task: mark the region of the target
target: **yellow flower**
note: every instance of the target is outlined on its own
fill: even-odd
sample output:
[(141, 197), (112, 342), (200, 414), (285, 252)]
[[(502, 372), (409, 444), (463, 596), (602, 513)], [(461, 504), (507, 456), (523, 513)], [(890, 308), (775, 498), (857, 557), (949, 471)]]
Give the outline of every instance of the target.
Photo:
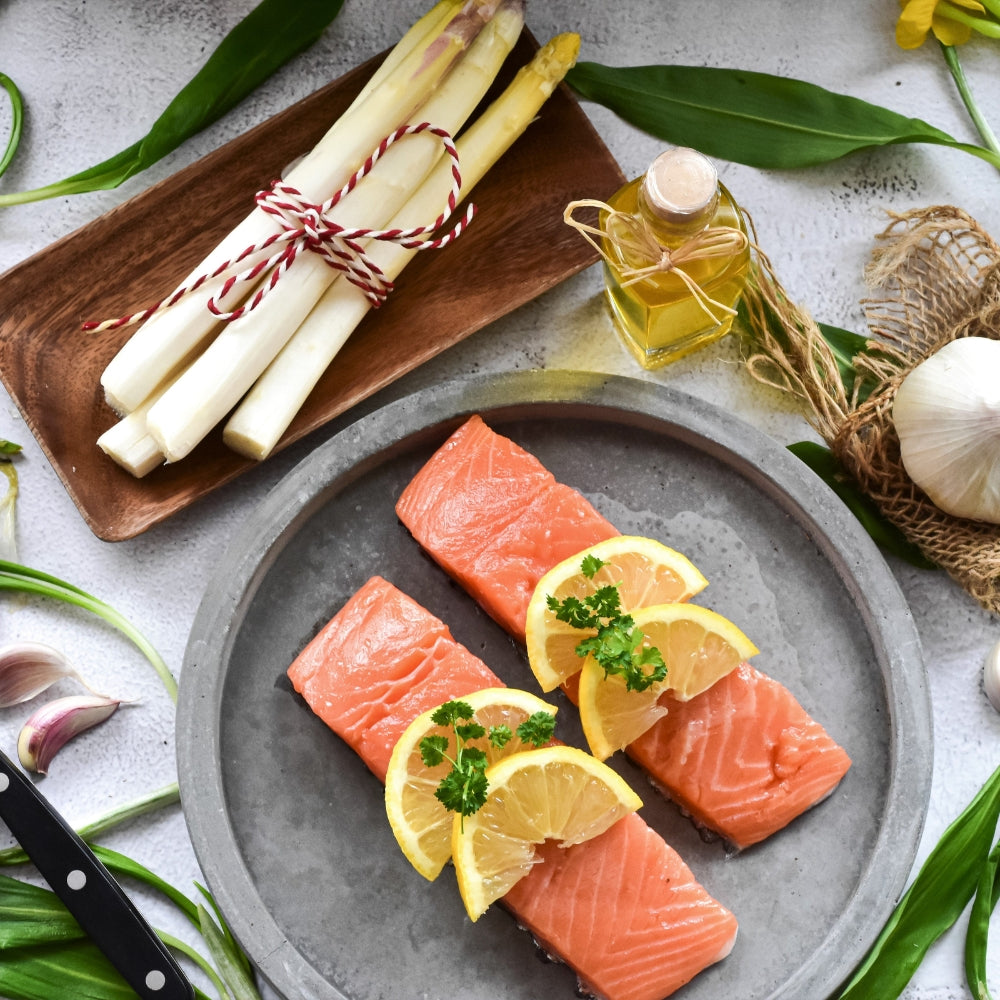
[(950, 18), (947, 8), (957, 8), (978, 14), (985, 14), (985, 7), (977, 0), (900, 0), (902, 11), (896, 27), (896, 41), (903, 49), (915, 49), (923, 44), (930, 30), (942, 44), (953, 46), (967, 42), (971, 35), (971, 27)]

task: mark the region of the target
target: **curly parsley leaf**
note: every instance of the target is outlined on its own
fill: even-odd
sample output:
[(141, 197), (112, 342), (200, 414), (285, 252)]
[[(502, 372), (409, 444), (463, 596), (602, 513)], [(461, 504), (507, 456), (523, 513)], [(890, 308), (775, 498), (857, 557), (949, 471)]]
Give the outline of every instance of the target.
[[(628, 690), (642, 691), (665, 679), (668, 670), (657, 648), (643, 646), (644, 634), (636, 627), (632, 616), (622, 613), (619, 586), (611, 584), (599, 587), (593, 593), (582, 598), (570, 596), (560, 600), (548, 594), (545, 602), (557, 619), (577, 629), (595, 630), (595, 634), (581, 641), (574, 650), (582, 659), (592, 655), (604, 671), (605, 677), (615, 674), (623, 676)], [(591, 580), (605, 563), (592, 555), (586, 555), (581, 562), (581, 572)]]
[[(509, 727), (501, 724), (487, 728), (474, 720), (474, 710), (466, 701), (452, 700), (441, 705), (432, 714), (431, 719), (436, 725), (452, 729), (456, 749), (450, 756), (451, 738), (442, 734), (434, 734), (424, 737), (418, 746), (425, 766), (433, 767), (445, 761), (451, 762), (452, 768), (439, 784), (434, 794), (445, 808), (462, 816), (472, 815), (485, 803), (488, 790), (486, 772), (488, 757), (485, 750), (470, 741), (486, 739), (495, 748), (504, 748), (514, 736)], [(517, 726), (517, 735), (524, 743), (540, 746), (551, 740), (555, 722), (553, 714), (539, 711)]]

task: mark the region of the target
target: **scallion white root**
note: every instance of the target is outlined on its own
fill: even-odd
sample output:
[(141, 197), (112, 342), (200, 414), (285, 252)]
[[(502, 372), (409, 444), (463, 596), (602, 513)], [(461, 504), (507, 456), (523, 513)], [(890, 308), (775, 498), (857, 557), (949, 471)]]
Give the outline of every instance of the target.
[[(341, 188), (379, 141), (408, 119), (428, 97), (493, 14), (499, 0), (471, 0), (449, 19), (441, 31), (417, 45), (408, 32), (400, 44), (410, 48), (390, 73), (346, 114), (337, 120), (311, 152), (292, 168), (285, 180), (314, 202), (323, 202)], [(134, 409), (178, 366), (198, 351), (218, 323), (205, 304), (223, 286), (220, 278), (177, 302), (169, 309), (153, 316), (134, 333), (104, 371), (102, 382), (108, 403), (121, 415)], [(278, 222), (256, 207), (181, 284), (185, 285), (254, 244), (279, 231)], [(224, 308), (233, 308), (251, 289), (243, 282), (221, 303)]]
[[(333, 283), (226, 423), (223, 436), (227, 446), (253, 459), (266, 458), (330, 363), (372, 305), (360, 290), (344, 280)], [(580, 37), (570, 33), (557, 36), (540, 49), (531, 63), (521, 69), (512, 83), (458, 141), (464, 194), (470, 190), (525, 129), (577, 58)], [(390, 226), (404, 228), (422, 223), (443, 202), (450, 185), (450, 165), (442, 162), (392, 221)], [(381, 242), (368, 248), (369, 256), (391, 279), (397, 277), (416, 251)]]
[[(185, 457), (236, 405), (339, 275), (319, 255), (306, 253), (299, 258), (253, 310), (225, 325), (212, 342), (146, 413), (146, 427), (160, 452), (171, 462)], [(524, 26), (522, 0), (503, 0), (502, 7), (439, 88), (420, 108), (418, 117), (455, 133), (481, 101)], [(442, 156), (441, 140), (427, 132), (407, 137), (389, 148), (370, 172), (337, 207), (332, 216), (342, 226), (377, 228), (388, 223)], [(431, 221), (445, 204), (447, 189), (438, 205), (421, 222)]]

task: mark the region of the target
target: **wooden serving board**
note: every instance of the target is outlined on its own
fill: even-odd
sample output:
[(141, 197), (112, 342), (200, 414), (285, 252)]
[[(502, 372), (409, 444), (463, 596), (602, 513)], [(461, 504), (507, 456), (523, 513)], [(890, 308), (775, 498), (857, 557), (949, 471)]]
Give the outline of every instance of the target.
[[(88, 525), (97, 536), (110, 542), (135, 536), (255, 465), (223, 446), (220, 427), (181, 463), (162, 466), (138, 481), (103, 454), (95, 441), (117, 418), (104, 401), (100, 375), (131, 331), (81, 332), (81, 323), (130, 313), (167, 295), (252, 208), (252, 198), (297, 156), (309, 150), (350, 103), (382, 57), (361, 66), (18, 265), (0, 277), (0, 377)], [(341, 351), (277, 447), (289, 445), (440, 352), (594, 262), (597, 255), (561, 218), (566, 203), (580, 197), (608, 197), (623, 181), (622, 172), (567, 88), (563, 86), (549, 99), (537, 119), (471, 194), (480, 211), (471, 226), (451, 248), (417, 254), (384, 307), (371, 312)], [(537, 49), (536, 42), (525, 31), (496, 84), (501, 88)]]

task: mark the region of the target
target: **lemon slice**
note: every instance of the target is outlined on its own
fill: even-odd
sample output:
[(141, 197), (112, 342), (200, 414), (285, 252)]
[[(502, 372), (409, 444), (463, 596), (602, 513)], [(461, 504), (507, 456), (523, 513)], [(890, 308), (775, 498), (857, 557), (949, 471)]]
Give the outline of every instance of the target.
[[(601, 542), (558, 564), (541, 578), (528, 605), (526, 623), (526, 640), (529, 663), (543, 691), (552, 691), (580, 670), (583, 661), (575, 652), (576, 646), (591, 633), (559, 621), (546, 604), (549, 594), (560, 601), (572, 596), (582, 599), (602, 586), (618, 585), (622, 610), (626, 612), (642, 607), (685, 601), (701, 591), (707, 584), (705, 577), (684, 555), (653, 539), (637, 536), (617, 536)], [(606, 563), (591, 580), (582, 573), (581, 564), (586, 555), (596, 556)]]
[(459, 887), (468, 915), (474, 921), (531, 869), (535, 858), (535, 845), (554, 838), (565, 848), (603, 834), (615, 821), (639, 808), (642, 802), (620, 775), (581, 749), (560, 745), (529, 750), (509, 757), (487, 768), (488, 792), (485, 804), (472, 816), (455, 816), (452, 822), (452, 853)]
[[(438, 785), (452, 766), (447, 760), (430, 769), (422, 760), (419, 744), (424, 737), (438, 734), (453, 737), (452, 729), (434, 724), (431, 720), (433, 709), (420, 715), (409, 725), (395, 745), (387, 770), (385, 785), (386, 812), (394, 834), (404, 854), (417, 871), (431, 881), (438, 876), (451, 855), (452, 813), (434, 796)], [(488, 730), (493, 726), (507, 725), (515, 735), (503, 748), (496, 748), (485, 739), (470, 741), (469, 746), (477, 746), (484, 750), (490, 763), (527, 748), (516, 734), (517, 727), (536, 712), (556, 713), (557, 709), (530, 693), (512, 688), (489, 688), (461, 697), (473, 710), (475, 720)]]
[(603, 668), (591, 657), (586, 658), (580, 676), (578, 702), (583, 729), (593, 755), (602, 761), (640, 736), (668, 711), (659, 702), (661, 695), (668, 690), (677, 700), (686, 701), (706, 690), (740, 664), (757, 653), (758, 649), (737, 626), (721, 615), (707, 608), (687, 603), (673, 603), (639, 609), (631, 613), (635, 624), (644, 634), (643, 645), (659, 649), (667, 669), (666, 678), (643, 691), (629, 691), (621, 675), (605, 676)]

